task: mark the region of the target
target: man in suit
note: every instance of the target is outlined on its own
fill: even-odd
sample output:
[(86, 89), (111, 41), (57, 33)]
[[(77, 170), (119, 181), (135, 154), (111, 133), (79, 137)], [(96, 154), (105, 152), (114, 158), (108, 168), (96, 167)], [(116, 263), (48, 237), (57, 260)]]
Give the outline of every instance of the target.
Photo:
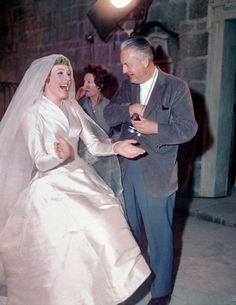
[(172, 75), (166, 74), (156, 67), (153, 60), (153, 50), (151, 45), (144, 37), (134, 36), (129, 38), (121, 44), (120, 58), (124, 73), (129, 77), (122, 82), (120, 89), (116, 93), (109, 104), (105, 107), (104, 114), (106, 120), (112, 127), (122, 123), (121, 134), (121, 139), (135, 138), (141, 147), (145, 150), (146, 154), (134, 160), (121, 158), (121, 166), (123, 177), (123, 182), (126, 214), (130, 225), (136, 239), (142, 250), (143, 246), (142, 235), (142, 224), (144, 225), (148, 246), (151, 268), (153, 272), (153, 280), (151, 286), (151, 292), (152, 298), (147, 305), (164, 305), (169, 304), (172, 288), (173, 241), (172, 222), (176, 193), (178, 187), (177, 170), (177, 155), (178, 145), (192, 139), (197, 130), (189, 88), (184, 81)]

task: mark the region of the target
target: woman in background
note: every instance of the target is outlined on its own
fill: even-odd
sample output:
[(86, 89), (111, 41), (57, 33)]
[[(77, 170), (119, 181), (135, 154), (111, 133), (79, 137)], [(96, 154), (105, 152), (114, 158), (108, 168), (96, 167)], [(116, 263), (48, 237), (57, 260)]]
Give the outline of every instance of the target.
[(111, 101), (103, 95), (103, 90), (106, 85), (108, 81), (108, 74), (107, 70), (104, 65), (96, 64), (88, 64), (84, 69), (83, 86), (79, 88), (76, 94), (76, 98), (80, 105), (89, 116), (105, 131), (108, 136), (111, 136), (113, 131), (111, 127), (107, 123), (104, 117), (103, 113), (105, 106)]

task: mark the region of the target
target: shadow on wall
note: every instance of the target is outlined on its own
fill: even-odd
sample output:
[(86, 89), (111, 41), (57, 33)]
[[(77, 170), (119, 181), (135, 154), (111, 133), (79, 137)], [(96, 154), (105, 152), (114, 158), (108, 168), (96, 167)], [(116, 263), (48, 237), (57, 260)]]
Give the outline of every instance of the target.
[[(180, 145), (178, 153), (178, 166), (179, 186), (179, 190), (176, 196), (181, 196), (192, 197), (194, 194), (194, 186), (197, 182), (192, 178), (200, 172), (200, 168), (194, 167), (194, 171), (193, 168), (194, 162), (199, 161), (199, 166), (200, 164), (201, 157), (213, 144), (213, 137), (209, 128), (207, 113), (206, 109), (205, 98), (194, 90), (190, 88), (194, 109), (196, 120), (198, 124), (198, 129), (197, 133), (194, 138), (190, 141), (181, 145)], [(173, 61), (171, 57), (165, 51), (161, 45), (158, 45), (154, 50), (154, 60), (156, 65), (163, 71), (167, 73), (173, 74)]]
[[(211, 132), (209, 126), (204, 96), (200, 95), (195, 91), (191, 89), (191, 94), (193, 102), (195, 116), (198, 124), (198, 130), (194, 138), (190, 141), (186, 143), (180, 145), (178, 153), (178, 162), (179, 170), (178, 168), (179, 178), (179, 187), (178, 196), (183, 196), (190, 197), (194, 196), (194, 192), (193, 188), (195, 182), (193, 178), (193, 165), (195, 161), (200, 161), (203, 154), (212, 147), (214, 140)], [(195, 170), (200, 170), (199, 168)]]

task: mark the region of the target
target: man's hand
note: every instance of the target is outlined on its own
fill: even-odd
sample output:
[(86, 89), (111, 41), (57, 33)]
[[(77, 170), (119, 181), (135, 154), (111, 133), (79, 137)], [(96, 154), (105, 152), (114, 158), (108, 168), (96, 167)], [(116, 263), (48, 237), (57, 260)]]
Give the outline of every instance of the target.
[(157, 134), (158, 132), (158, 123), (154, 121), (146, 119), (141, 116), (140, 115), (140, 120), (132, 120), (131, 122), (135, 129), (142, 134)]
[(57, 140), (57, 142), (55, 142), (54, 147), (56, 153), (60, 159), (65, 159), (65, 160), (71, 157), (74, 157), (74, 152), (72, 146), (62, 137), (56, 134), (55, 136)]
[(129, 111), (130, 117), (135, 113), (139, 114), (141, 117), (143, 114), (143, 110), (144, 112), (145, 107), (139, 103), (137, 103), (129, 105)]
[(126, 140), (118, 142), (114, 145), (114, 152), (124, 157), (129, 158), (134, 158), (145, 153), (145, 150), (133, 144), (137, 144), (137, 141), (132, 139), (128, 139), (130, 140)]

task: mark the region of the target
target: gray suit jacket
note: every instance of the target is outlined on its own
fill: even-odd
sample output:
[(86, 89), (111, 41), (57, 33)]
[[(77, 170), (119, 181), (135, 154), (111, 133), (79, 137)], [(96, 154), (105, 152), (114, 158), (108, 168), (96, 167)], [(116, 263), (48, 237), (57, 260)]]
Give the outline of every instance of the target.
[(197, 131), (197, 124), (195, 120), (192, 101), (189, 89), (186, 83), (182, 80), (174, 76), (163, 72), (159, 68), (159, 73), (147, 106), (144, 113), (145, 118), (158, 122), (158, 134), (146, 135), (143, 134), (139, 137), (128, 132), (128, 127), (130, 124), (130, 118), (128, 109), (130, 104), (139, 102), (139, 96), (140, 86), (136, 84), (131, 84), (127, 78), (122, 82), (121, 87), (113, 97), (108, 105), (104, 108), (104, 115), (109, 125), (114, 126), (122, 123), (121, 135), (120, 139), (136, 138), (147, 153), (135, 161), (131, 161), (121, 157), (121, 164), (122, 172), (124, 175), (128, 162), (136, 162), (140, 163), (141, 168), (146, 187), (149, 192), (155, 196), (160, 197), (164, 197), (168, 196), (176, 191), (178, 187), (177, 170), (177, 157), (178, 145), (192, 139)]

